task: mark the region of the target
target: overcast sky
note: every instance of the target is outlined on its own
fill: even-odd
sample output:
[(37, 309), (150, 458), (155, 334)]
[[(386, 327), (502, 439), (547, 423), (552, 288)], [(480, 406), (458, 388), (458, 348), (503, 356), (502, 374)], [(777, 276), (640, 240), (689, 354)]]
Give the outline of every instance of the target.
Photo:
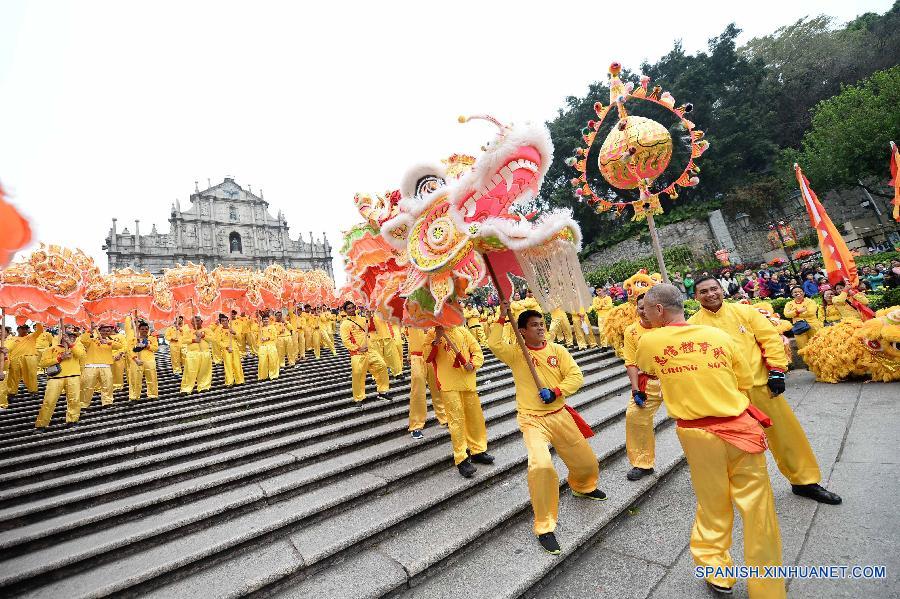
[(679, 38), (690, 53), (701, 49), (732, 20), (743, 30), (742, 42), (808, 15), (831, 14), (840, 24), (865, 11), (886, 12), (893, 0), (855, 0), (639, 2), (410, 2), (404, 10), (389, 2), (281, 2), (171, 1), (137, 2), (82, 0), (68, 2), (0, 0), (0, 181), (32, 221), (37, 240), (81, 247), (106, 268), (102, 244), (114, 216), (131, 230), (139, 218), (142, 232), (167, 231), (169, 206), (177, 197), (186, 210), (195, 181), (217, 183), (227, 176), (264, 193), (274, 213), (283, 209), (293, 235), (325, 232), (333, 246), (338, 284), (343, 280), (339, 233), (361, 219), (351, 203), (354, 192), (393, 189), (409, 165), (459, 152), (475, 153), (492, 132), (486, 123), (457, 124), (458, 114), (490, 112), (503, 121), (551, 120), (567, 95), (584, 95), (589, 83), (603, 78), (612, 59), (636, 71), (643, 59), (656, 60)]

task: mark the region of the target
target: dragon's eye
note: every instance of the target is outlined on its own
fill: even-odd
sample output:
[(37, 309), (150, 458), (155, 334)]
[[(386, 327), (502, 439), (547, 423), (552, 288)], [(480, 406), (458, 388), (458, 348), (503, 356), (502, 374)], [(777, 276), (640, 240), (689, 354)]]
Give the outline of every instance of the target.
[(418, 181), (416, 189), (416, 197), (420, 198), (424, 195), (430, 193), (443, 186), (445, 183), (444, 179), (434, 175), (428, 175), (423, 177)]
[(870, 350), (878, 352), (882, 350), (882, 347), (880, 342), (876, 340), (870, 339), (865, 339), (864, 342), (865, 344)]

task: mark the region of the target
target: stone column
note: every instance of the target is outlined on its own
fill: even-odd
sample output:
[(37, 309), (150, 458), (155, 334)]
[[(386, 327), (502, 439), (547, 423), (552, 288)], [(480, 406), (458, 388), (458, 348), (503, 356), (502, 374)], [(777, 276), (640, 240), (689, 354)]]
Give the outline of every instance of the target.
[(134, 248), (135, 268), (140, 269), (141, 262), (140, 251), (140, 240), (139, 221), (137, 218), (135, 221)]
[(214, 255), (218, 255), (219, 251), (217, 244), (216, 233), (217, 233), (215, 221), (215, 215), (214, 211), (213, 198), (209, 196), (209, 208), (210, 220), (209, 224), (210, 228), (212, 253)]

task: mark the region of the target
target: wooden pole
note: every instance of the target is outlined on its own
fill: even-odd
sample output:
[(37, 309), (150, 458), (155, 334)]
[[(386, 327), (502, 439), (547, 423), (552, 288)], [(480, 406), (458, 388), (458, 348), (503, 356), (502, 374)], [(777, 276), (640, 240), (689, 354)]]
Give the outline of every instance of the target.
[[(527, 364), (530, 372), (538, 389), (545, 388), (540, 380), (533, 363), (531, 355), (517, 326), (517, 323), (513, 322), (512, 313), (507, 300), (506, 316), (512, 327), (519, 346)], [(501, 291), (501, 286), (487, 255), (483, 255), (489, 274), (498, 293), (498, 298)]]
[(665, 283), (670, 283), (658, 234), (655, 224), (654, 218), (652, 214), (648, 212), (647, 215), (647, 221), (649, 230), (651, 237), (651, 241), (660, 272)]

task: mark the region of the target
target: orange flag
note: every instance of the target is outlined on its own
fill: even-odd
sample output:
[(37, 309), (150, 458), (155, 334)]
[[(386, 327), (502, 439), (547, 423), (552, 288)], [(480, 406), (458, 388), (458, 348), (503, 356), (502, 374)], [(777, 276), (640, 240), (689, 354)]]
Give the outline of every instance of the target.
[[(828, 277), (829, 282), (832, 286), (845, 281), (848, 287), (852, 290), (858, 289), (859, 281), (855, 260), (838, 230), (833, 223), (803, 174), (801, 168), (795, 163), (794, 168), (804, 202), (810, 218), (810, 224), (816, 230), (824, 264)], [(865, 318), (874, 316), (873, 312), (866, 306), (858, 304), (851, 299), (851, 303)]]
[(31, 239), (31, 229), (27, 220), (11, 205), (4, 200), (4, 190), (0, 185), (0, 268), (6, 267), (14, 253), (29, 243)]
[(890, 165), (891, 177), (891, 183), (894, 188), (893, 210), (892, 215), (895, 221), (900, 222), (900, 177), (897, 172), (900, 171), (900, 152), (895, 144), (892, 140), (890, 143), (891, 151), (891, 161)]

